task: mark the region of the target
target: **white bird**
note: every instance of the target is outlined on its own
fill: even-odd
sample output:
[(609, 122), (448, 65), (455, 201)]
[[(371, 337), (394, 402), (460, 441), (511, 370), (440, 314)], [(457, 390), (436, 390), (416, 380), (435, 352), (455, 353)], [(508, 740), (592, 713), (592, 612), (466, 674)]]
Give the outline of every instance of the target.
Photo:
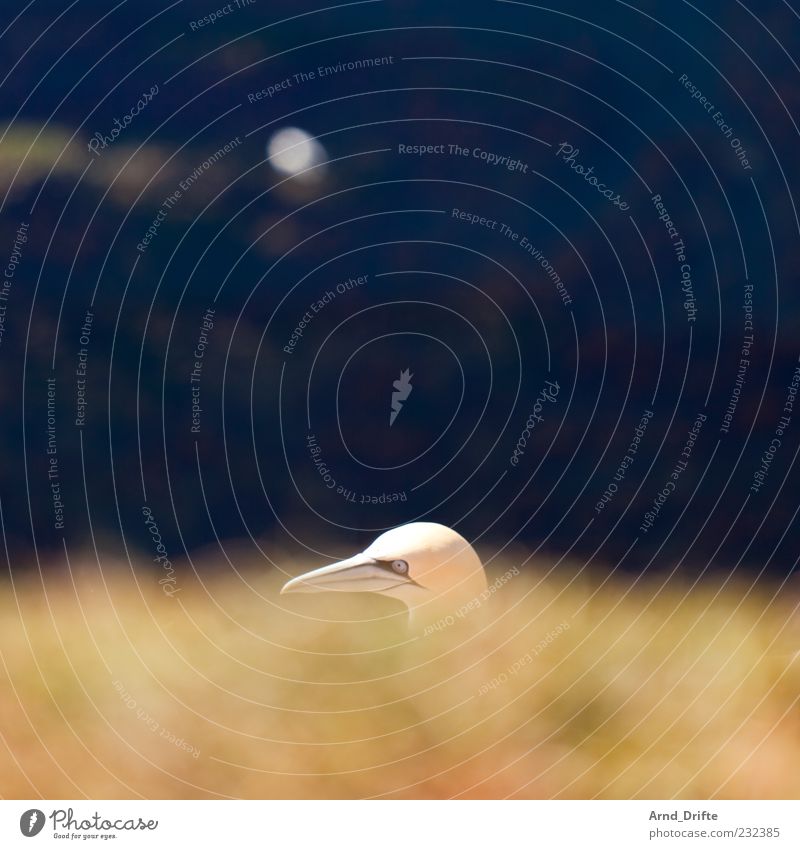
[(422, 622), (432, 622), (442, 613), (452, 613), (465, 606), (479, 606), (487, 588), (485, 573), (480, 559), (470, 544), (454, 530), (440, 524), (425, 522), (415, 522), (392, 529), (382, 534), (362, 552), (348, 559), (303, 574), (287, 582), (281, 590), (281, 594), (331, 591), (376, 593), (399, 600), (408, 608), (410, 624), (417, 626)]

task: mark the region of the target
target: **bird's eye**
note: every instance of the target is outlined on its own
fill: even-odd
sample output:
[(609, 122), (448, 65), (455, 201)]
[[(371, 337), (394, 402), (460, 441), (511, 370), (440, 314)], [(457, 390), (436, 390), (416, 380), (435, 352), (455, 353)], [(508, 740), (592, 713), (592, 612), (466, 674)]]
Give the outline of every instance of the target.
[(392, 569), (399, 574), (406, 574), (408, 571), (408, 563), (403, 560), (394, 560), (391, 564)]

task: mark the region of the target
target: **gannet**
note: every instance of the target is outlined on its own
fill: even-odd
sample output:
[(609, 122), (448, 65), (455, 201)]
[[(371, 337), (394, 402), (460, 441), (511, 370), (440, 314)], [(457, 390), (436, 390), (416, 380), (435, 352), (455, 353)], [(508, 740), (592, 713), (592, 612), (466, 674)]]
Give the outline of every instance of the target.
[(444, 612), (451, 613), (466, 605), (478, 606), (488, 587), (483, 566), (472, 546), (457, 532), (441, 524), (426, 522), (416, 522), (397, 527), (380, 535), (362, 552), (345, 560), (300, 575), (284, 584), (280, 594), (333, 591), (378, 593), (402, 601), (408, 609), (410, 626), (417, 627), (424, 622), (432, 622)]

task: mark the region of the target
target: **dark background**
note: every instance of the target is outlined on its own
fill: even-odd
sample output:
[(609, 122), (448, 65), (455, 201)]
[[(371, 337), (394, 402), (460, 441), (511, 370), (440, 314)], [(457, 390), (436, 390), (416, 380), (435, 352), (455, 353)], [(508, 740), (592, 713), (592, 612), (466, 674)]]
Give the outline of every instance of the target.
[[(798, 10), (793, 3), (656, 3), (566, 2), (551, 10), (506, 3), (367, 2), (332, 8), (261, 0), (195, 32), (188, 24), (220, 7), (203, 3), (79, 3), (6, 4), (0, 13), (2, 90), (0, 257), (5, 268), (20, 222), (31, 225), (12, 287), (0, 353), (0, 506), (9, 568), (28, 568), (92, 548), (148, 558), (153, 554), (141, 507), (150, 506), (171, 555), (238, 538), (258, 538), (268, 561), (274, 546), (299, 544), (320, 551), (332, 537), (365, 542), (380, 529), (414, 519), (438, 520), (495, 549), (513, 540), (540, 550), (627, 569), (743, 569), (785, 577), (797, 563), (799, 405), (759, 492), (748, 489), (775, 432), (800, 352), (797, 246)], [(264, 157), (271, 133), (293, 124), (318, 137), (331, 160), (317, 183), (283, 182)], [(453, 207), (504, 221), (536, 245), (557, 271), (572, 299), (566, 307), (540, 265), (507, 237), (452, 218)], [(316, 66), (388, 54), (394, 64), (316, 79), (251, 104), (246, 95)], [(399, 156), (397, 145), (443, 143), (507, 154), (528, 163), (528, 174), (513, 173), (466, 156)], [(650, 199), (660, 193), (686, 245), (698, 311), (689, 324), (672, 247)], [(56, 436), (66, 527), (56, 529), (47, 470), (47, 385), (57, 377)], [(237, 136), (243, 141), (187, 189), (143, 254), (136, 248), (168, 195), (204, 160)], [(729, 433), (719, 431), (736, 379), (744, 330), (744, 286), (753, 283), (754, 337), (751, 360)], [(203, 368), (201, 433), (192, 434), (189, 374), (204, 312), (217, 309)], [(699, 413), (708, 415), (686, 468), (650, 531), (639, 531), (645, 513), (663, 489)], [(554, 154), (564, 141), (631, 205), (627, 213), (610, 204)], [(315, 317), (291, 356), (282, 350), (308, 306), (344, 279), (369, 274), (368, 283), (338, 297)], [(90, 305), (95, 315), (88, 351), (87, 420), (74, 426), (79, 330)], [(747, 151), (752, 170), (745, 170), (710, 115), (678, 81), (685, 73), (722, 112)], [(561, 386), (515, 468), (508, 461), (546, 379)], [(647, 408), (655, 412), (633, 464), (611, 503), (595, 512)], [(156, 83), (160, 92), (99, 157), (87, 151), (90, 136), (108, 131)], [(388, 427), (392, 382), (409, 367), (414, 388), (395, 424)], [(326, 489), (306, 446), (313, 432), (330, 473), (356, 500)], [(405, 501), (360, 504), (361, 496), (398, 492)]]

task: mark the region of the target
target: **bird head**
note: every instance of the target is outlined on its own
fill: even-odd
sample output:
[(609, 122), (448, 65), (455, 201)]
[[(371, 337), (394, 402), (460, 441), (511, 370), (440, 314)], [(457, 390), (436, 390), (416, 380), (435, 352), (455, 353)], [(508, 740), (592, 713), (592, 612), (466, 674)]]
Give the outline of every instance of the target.
[(394, 598), (405, 604), (413, 621), (432, 620), (442, 612), (452, 612), (480, 597), (487, 587), (485, 575), (480, 559), (470, 544), (460, 535), (448, 527), (435, 523), (417, 522), (395, 528), (384, 533), (362, 552), (350, 558), (303, 574), (287, 582), (281, 590), (281, 594), (334, 591), (343, 592), (371, 592)]

